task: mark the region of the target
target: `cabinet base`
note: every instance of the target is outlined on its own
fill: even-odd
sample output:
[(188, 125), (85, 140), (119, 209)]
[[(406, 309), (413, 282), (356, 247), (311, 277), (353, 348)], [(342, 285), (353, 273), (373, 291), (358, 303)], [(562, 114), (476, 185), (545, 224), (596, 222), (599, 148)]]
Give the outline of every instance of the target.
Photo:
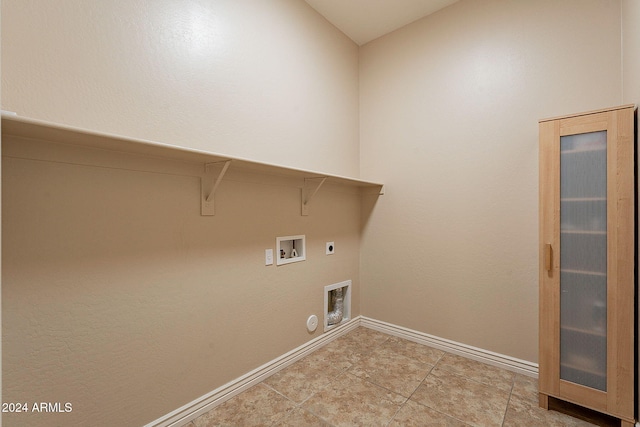
[(548, 395), (543, 393), (539, 393), (539, 407), (546, 410), (552, 410), (598, 425), (605, 426), (635, 427), (635, 422), (622, 419), (597, 411), (569, 402)]
[(549, 396), (545, 394), (541, 393), (539, 393), (539, 405), (542, 409), (549, 410)]

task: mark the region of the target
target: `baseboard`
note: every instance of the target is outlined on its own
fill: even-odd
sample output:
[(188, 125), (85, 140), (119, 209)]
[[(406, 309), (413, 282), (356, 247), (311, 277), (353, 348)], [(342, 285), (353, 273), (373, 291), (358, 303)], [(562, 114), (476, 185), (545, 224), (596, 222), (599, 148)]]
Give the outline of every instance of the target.
[(482, 349), (431, 335), (399, 326), (377, 320), (361, 316), (360, 325), (372, 329), (415, 342), (432, 347), (501, 368), (528, 376), (538, 378), (538, 364)]
[(207, 412), (236, 395), (259, 383), (268, 377), (283, 369), (328, 343), (356, 328), (360, 325), (360, 315), (350, 321), (336, 327), (316, 338), (236, 379), (206, 394), (160, 418), (151, 422), (143, 427), (175, 427), (182, 426), (190, 421)]
[(533, 363), (431, 335), (395, 325), (361, 316), (358, 316), (348, 322), (333, 329), (287, 353), (224, 385), (203, 396), (148, 424), (143, 427), (175, 427), (182, 426), (270, 376), (283, 369), (316, 350), (359, 326), (365, 327), (439, 349), (485, 363), (529, 376), (538, 378), (538, 365)]

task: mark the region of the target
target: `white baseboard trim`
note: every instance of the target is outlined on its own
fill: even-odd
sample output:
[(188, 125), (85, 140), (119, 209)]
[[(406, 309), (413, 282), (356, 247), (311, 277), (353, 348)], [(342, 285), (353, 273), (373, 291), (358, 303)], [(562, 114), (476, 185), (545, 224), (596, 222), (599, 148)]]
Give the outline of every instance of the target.
[(338, 326), (281, 356), (226, 384), (204, 395), (160, 418), (148, 423), (143, 427), (175, 427), (182, 426), (190, 421), (207, 412), (229, 399), (290, 365), (328, 343), (356, 328), (360, 325), (360, 315), (350, 321)]
[(399, 326), (377, 320), (361, 316), (360, 325), (372, 329), (415, 342), (445, 351), (501, 368), (528, 376), (538, 378), (538, 364), (482, 349), (431, 335)]
[(144, 426), (145, 427), (175, 427), (182, 426), (256, 384), (339, 337), (360, 326), (365, 327), (422, 344), (495, 366), (536, 378), (538, 374), (538, 368), (537, 364), (453, 341), (377, 320), (361, 316), (357, 316), (350, 321), (337, 327), (236, 379)]

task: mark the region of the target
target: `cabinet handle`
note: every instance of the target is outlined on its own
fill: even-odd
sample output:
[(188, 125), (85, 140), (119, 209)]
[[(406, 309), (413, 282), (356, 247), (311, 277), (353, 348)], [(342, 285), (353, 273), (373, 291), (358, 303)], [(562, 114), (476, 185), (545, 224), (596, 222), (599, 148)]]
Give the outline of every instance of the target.
[(545, 270), (550, 271), (551, 271), (553, 263), (552, 262), (552, 249), (551, 244), (547, 243), (548, 244), (544, 244), (544, 264)]

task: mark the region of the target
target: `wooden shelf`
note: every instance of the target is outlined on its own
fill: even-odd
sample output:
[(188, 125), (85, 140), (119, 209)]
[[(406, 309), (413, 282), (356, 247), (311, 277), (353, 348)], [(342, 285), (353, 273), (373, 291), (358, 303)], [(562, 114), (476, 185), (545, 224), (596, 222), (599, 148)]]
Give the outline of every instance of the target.
[(213, 195), (228, 169), (240, 169), (254, 173), (280, 176), (301, 179), (301, 215), (307, 215), (311, 199), (325, 182), (360, 188), (367, 194), (381, 195), (385, 193), (383, 184), (350, 177), (310, 170), (300, 169), (217, 153), (147, 140), (99, 132), (2, 113), (2, 137), (11, 136), (122, 153), (149, 157), (204, 164), (202, 176), (202, 215), (213, 215)]
[(586, 202), (605, 201), (606, 203), (607, 198), (605, 197), (583, 197), (581, 198), (561, 198), (560, 201), (563, 202)]
[(606, 273), (591, 271), (580, 270), (566, 269), (561, 269), (561, 274), (562, 272), (566, 273), (579, 274), (597, 276), (606, 276)]
[(567, 234), (588, 235), (599, 235), (606, 236), (608, 232), (604, 231), (586, 230), (561, 230), (560, 233), (563, 234)]
[(568, 363), (561, 363), (561, 367), (586, 374), (602, 378), (606, 378), (606, 373), (602, 371), (594, 369), (586, 369), (580, 366)]
[(570, 326), (562, 326), (560, 327), (561, 331), (564, 331), (586, 335), (598, 338), (606, 338), (606, 331), (602, 330), (603, 331), (589, 330), (587, 329)]
[(599, 152), (606, 151), (606, 146), (598, 146), (596, 147), (580, 148), (576, 149), (562, 150), (559, 152), (562, 154), (576, 154), (580, 153)]

